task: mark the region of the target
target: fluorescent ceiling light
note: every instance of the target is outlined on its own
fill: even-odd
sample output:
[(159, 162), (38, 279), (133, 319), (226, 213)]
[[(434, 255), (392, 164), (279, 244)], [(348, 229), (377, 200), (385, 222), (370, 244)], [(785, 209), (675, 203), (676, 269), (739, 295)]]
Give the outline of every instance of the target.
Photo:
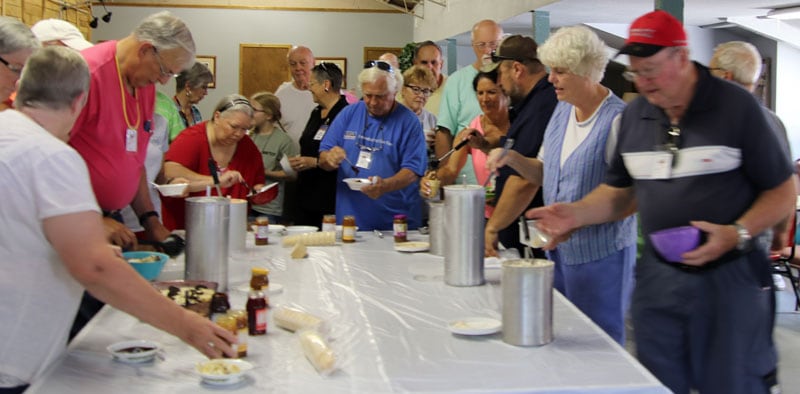
[(784, 8), (776, 9), (770, 11), (766, 14), (766, 18), (786, 20), (789, 19), (800, 19), (800, 7), (792, 7), (788, 8)]

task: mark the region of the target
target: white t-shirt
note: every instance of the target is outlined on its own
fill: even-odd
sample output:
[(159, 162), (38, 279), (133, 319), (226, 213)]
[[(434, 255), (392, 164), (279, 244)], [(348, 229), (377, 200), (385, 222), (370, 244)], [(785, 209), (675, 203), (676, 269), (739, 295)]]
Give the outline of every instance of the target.
[(0, 368), (0, 386), (15, 386), (19, 381), (30, 382), (37, 378), (65, 349), (69, 330), (78, 308), (83, 289), (72, 277), (44, 235), (42, 224), (44, 219), (73, 213), (92, 211), (100, 212), (93, 193), (87, 168), (80, 155), (63, 141), (57, 139), (26, 116), (14, 110), (0, 112), (0, 191), (0, 228), (4, 229), (0, 242), (0, 304)]
[[(160, 171), (163, 164), (163, 158), (169, 147), (169, 135), (167, 129), (167, 120), (159, 114), (155, 112), (153, 123), (153, 132), (148, 143), (145, 163), (146, 177), (151, 201), (155, 211), (161, 216), (161, 201), (159, 193), (153, 184)], [(121, 212), (125, 226), (135, 232), (144, 231), (144, 228), (140, 224), (137, 216), (130, 205), (124, 208)]]
[(280, 99), (282, 116), (281, 123), (285, 128), (294, 143), (299, 147), (299, 140), (309, 119), (311, 112), (317, 105), (313, 100), (312, 93), (308, 90), (298, 90), (291, 81), (282, 83), (276, 91), (275, 95)]

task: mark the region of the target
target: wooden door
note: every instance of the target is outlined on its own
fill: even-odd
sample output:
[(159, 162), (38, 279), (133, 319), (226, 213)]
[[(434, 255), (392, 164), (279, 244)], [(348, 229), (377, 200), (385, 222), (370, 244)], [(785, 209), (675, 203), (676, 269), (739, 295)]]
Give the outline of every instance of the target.
[(263, 91), (275, 92), (280, 84), (291, 79), (287, 58), (291, 45), (251, 44), (240, 44), (240, 62), (239, 93), (248, 98), (255, 93)]
[[(364, 47), (363, 52), (364, 59), (364, 63), (371, 60), (376, 60), (383, 54), (388, 52), (393, 53), (399, 57), (400, 57), (403, 47)], [(357, 68), (360, 70), (361, 67)]]

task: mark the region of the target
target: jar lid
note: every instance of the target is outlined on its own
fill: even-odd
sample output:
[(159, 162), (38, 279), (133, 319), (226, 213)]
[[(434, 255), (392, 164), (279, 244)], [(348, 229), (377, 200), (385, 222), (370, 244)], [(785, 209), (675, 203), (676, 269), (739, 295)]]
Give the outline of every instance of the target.
[(394, 214), (394, 219), (406, 219), (406, 215), (404, 214), (396, 214), (395, 216)]

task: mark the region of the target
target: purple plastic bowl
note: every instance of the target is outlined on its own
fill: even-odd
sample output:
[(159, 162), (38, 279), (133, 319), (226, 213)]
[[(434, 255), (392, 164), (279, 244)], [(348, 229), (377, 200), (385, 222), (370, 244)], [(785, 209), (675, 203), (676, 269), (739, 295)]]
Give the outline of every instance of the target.
[(681, 255), (698, 247), (700, 242), (700, 230), (691, 226), (682, 226), (653, 232), (649, 236), (652, 243), (657, 252), (666, 260), (672, 262), (682, 262)]

